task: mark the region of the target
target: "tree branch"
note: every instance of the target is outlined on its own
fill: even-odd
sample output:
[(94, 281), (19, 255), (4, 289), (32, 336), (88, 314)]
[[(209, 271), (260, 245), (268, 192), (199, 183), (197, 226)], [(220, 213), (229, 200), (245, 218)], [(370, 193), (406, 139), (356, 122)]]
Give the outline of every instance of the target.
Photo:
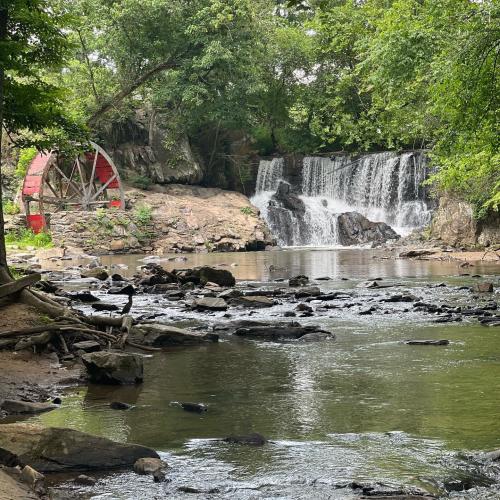
[(166, 70), (178, 67), (179, 65), (170, 58), (166, 61), (160, 63), (144, 73), (132, 83), (124, 88), (102, 104), (96, 112), (92, 115), (88, 121), (89, 126), (95, 125), (101, 116), (128, 96), (143, 84), (159, 73)]

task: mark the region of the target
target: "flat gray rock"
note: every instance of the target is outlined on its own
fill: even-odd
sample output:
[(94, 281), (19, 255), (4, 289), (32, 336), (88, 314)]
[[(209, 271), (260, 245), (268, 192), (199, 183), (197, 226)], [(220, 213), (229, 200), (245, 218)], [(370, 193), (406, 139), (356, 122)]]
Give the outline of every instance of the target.
[(48, 402), (29, 402), (14, 400), (4, 400), (1, 406), (1, 409), (9, 413), (22, 414), (34, 414), (46, 412), (58, 408), (58, 405)]

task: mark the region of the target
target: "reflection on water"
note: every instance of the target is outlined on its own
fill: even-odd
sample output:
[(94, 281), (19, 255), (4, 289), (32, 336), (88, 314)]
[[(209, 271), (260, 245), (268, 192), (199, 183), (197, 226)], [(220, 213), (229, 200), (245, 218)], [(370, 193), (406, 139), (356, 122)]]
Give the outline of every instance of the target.
[[(103, 498), (155, 498), (155, 494), (181, 495), (176, 488), (186, 485), (202, 489), (219, 488), (214, 498), (348, 498), (349, 492), (335, 490), (336, 483), (379, 480), (391, 484), (417, 485), (431, 490), (446, 478), (467, 473), (467, 464), (457, 456), (458, 451), (500, 448), (499, 432), (500, 358), (499, 330), (464, 321), (460, 324), (432, 324), (395, 314), (342, 321), (334, 316), (321, 318), (321, 323), (336, 333), (335, 342), (278, 344), (227, 340), (214, 345), (173, 349), (146, 359), (145, 383), (139, 387), (112, 387), (92, 386), (68, 393), (62, 408), (35, 418), (48, 425), (69, 426), (122, 441), (141, 443), (161, 451), (172, 466), (170, 484), (156, 485), (146, 478), (120, 473), (105, 477), (93, 491), (108, 492)], [(437, 278), (457, 284), (463, 281), (455, 264), (419, 261), (382, 261), (373, 259), (370, 251), (333, 252), (308, 250), (246, 254), (192, 255), (182, 266), (237, 262), (231, 270), (241, 279), (270, 279), (269, 265), (286, 267), (286, 274), (365, 278), (380, 276), (398, 278), (422, 295), (430, 294), (423, 282)], [(213, 439), (239, 433), (261, 432), (273, 442), (262, 448), (231, 446)], [(410, 338), (449, 338), (453, 343), (444, 347), (407, 346), (400, 341)], [(183, 412), (173, 401), (194, 401), (209, 404), (209, 411), (201, 415)], [(118, 400), (136, 405), (131, 411), (111, 411), (108, 402)], [(323, 285), (332, 288), (350, 286), (339, 280)], [(495, 272), (493, 267), (482, 267), (470, 272)], [(126, 256), (132, 269), (139, 263), (136, 258)], [(165, 262), (166, 267), (178, 267), (179, 262)], [(438, 300), (446, 300), (446, 288)]]
[[(313, 277), (329, 276), (333, 278), (348, 277), (368, 279), (381, 276), (386, 277), (414, 277), (457, 275), (465, 271), (459, 267), (459, 262), (450, 262), (380, 258), (386, 255), (384, 250), (352, 249), (340, 249), (332, 250), (324, 249), (297, 248), (285, 250), (264, 252), (243, 252), (192, 254), (167, 254), (161, 257), (160, 264), (168, 270), (205, 265), (227, 267), (238, 280), (250, 280), (265, 281), (302, 274)], [(113, 255), (100, 257), (102, 265), (109, 267), (125, 264), (128, 269), (115, 269), (124, 276), (132, 276), (137, 270), (138, 266), (144, 265), (144, 257), (152, 259), (143, 255)], [(498, 269), (498, 265), (490, 262), (478, 262), (472, 269), (471, 274)], [(56, 269), (68, 264), (59, 261), (43, 263), (47, 268)]]

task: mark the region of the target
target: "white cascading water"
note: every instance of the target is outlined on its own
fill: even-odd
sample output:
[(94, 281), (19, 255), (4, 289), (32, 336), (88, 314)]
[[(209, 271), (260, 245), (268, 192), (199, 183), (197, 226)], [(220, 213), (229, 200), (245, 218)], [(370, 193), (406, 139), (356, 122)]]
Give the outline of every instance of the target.
[(252, 204), (258, 208), (259, 208), (261, 215), (264, 220), (268, 221), (268, 209), (269, 203), (278, 186), (280, 181), (283, 179), (284, 163), (284, 158), (275, 158), (271, 160), (261, 160), (259, 164), (255, 193), (251, 200)]
[(427, 175), (427, 160), (422, 152), (410, 152), (399, 155), (393, 152), (384, 152), (364, 155), (356, 159), (342, 154), (331, 158), (317, 157), (305, 157), (303, 161), (301, 193), (300, 198), (303, 202), (306, 210), (300, 222), (294, 213), (282, 209), (279, 213), (270, 214), (268, 207), (273, 195), (283, 177), (284, 167), (284, 159), (260, 162), (256, 190), (252, 201), (261, 211), (261, 215), (267, 222), (280, 244), (297, 245), (338, 245), (337, 215), (346, 212), (357, 211), (373, 222), (385, 222), (401, 235), (406, 235), (414, 229), (424, 226), (430, 222), (431, 212), (426, 202), (426, 196), (422, 184)]

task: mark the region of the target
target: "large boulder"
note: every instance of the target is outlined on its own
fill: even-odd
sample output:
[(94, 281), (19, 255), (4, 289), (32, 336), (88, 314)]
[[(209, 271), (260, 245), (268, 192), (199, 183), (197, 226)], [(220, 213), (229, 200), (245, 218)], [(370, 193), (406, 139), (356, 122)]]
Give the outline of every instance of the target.
[(104, 469), (132, 466), (138, 459), (148, 457), (159, 459), (158, 454), (152, 449), (138, 445), (117, 443), (111, 440), (66, 428), (44, 427), (36, 424), (17, 423), (1, 425), (0, 440), (0, 447), (7, 449), (16, 454), (21, 462), (29, 465), (40, 472), (57, 472), (69, 470), (81, 470)]
[(208, 342), (218, 342), (218, 335), (210, 333), (196, 333), (183, 329), (164, 324), (154, 323), (142, 323), (132, 328), (132, 336), (133, 340), (139, 343), (156, 347), (161, 347), (173, 345), (181, 345), (198, 344)]
[(212, 267), (205, 266), (197, 269), (199, 276), (200, 284), (204, 285), (207, 283), (215, 283), (220, 286), (225, 287), (229, 287), (234, 286), (236, 282), (234, 277), (230, 271), (221, 269), (212, 268)]
[(389, 240), (398, 239), (399, 235), (388, 225), (382, 222), (373, 222), (369, 220), (361, 214), (357, 212), (347, 212), (339, 215), (337, 219), (337, 223), (339, 243), (346, 246), (371, 243), (380, 244)]
[(143, 359), (140, 355), (118, 352), (103, 352), (95, 352), (82, 355), (82, 360), (87, 370), (91, 382), (101, 384), (133, 384), (143, 382)]

